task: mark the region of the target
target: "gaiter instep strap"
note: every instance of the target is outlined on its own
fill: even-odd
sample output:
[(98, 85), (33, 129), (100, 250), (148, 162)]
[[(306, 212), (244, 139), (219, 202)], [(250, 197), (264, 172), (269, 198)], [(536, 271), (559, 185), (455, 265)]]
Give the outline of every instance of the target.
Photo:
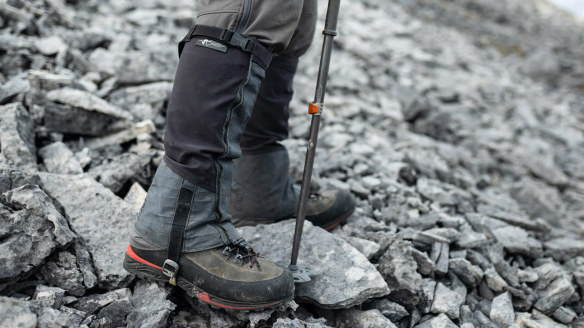
[(251, 38), (246, 37), (234, 31), (205, 25), (194, 25), (189, 31), (183, 40), (180, 41), (178, 49), (179, 53), (179, 58), (182, 53), (185, 43), (190, 41), (195, 36), (200, 36), (212, 38), (222, 43), (230, 45), (241, 49), (252, 54), (254, 56), (254, 60), (266, 70), (269, 65), (272, 58), (271, 52), (258, 42)]
[(179, 262), (185, 230), (191, 206), (196, 190), (194, 191), (184, 187), (183, 186), (180, 190), (172, 225), (170, 233), (170, 238), (168, 248), (168, 254), (167, 259), (164, 263), (162, 270), (165, 275), (169, 277), (169, 281), (172, 285), (176, 285), (176, 279), (179, 268)]

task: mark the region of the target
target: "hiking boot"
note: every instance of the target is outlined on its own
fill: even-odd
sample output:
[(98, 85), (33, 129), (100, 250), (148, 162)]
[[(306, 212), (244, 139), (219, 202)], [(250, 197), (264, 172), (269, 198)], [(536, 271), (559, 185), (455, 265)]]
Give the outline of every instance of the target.
[(140, 277), (165, 282), (169, 282), (185, 290), (190, 297), (197, 298), (212, 305), (227, 309), (244, 310), (258, 309), (277, 305), (292, 299), (294, 295), (294, 285), (292, 273), (284, 266), (275, 263), (267, 259), (245, 244), (223, 246), (200, 252), (182, 253), (178, 264), (180, 268), (174, 280), (169, 279), (165, 271), (168, 267), (172, 270), (172, 263), (167, 262), (167, 250), (142, 249), (131, 245), (127, 246), (124, 262), (124, 268)]
[[(288, 153), (286, 149), (279, 151), (256, 155), (245, 155), (235, 162), (234, 181), (228, 199), (228, 213), (232, 215), (232, 222), (236, 227), (271, 223), (295, 217), (300, 193), (300, 188), (294, 184), (289, 174), (289, 160)], [(349, 191), (343, 190), (330, 189), (312, 193), (309, 198), (306, 209), (306, 220), (326, 230), (330, 230), (348, 218), (353, 212), (355, 208), (355, 200)]]

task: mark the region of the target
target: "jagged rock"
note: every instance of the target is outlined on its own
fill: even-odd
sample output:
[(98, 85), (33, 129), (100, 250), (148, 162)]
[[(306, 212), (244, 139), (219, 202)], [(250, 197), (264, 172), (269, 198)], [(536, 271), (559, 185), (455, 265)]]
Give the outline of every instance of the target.
[(125, 286), (134, 276), (123, 269), (122, 264), (125, 249), (127, 245), (128, 227), (137, 214), (128, 204), (90, 177), (85, 175), (72, 176), (41, 173), (40, 176), (46, 191), (63, 206), (73, 230), (83, 239), (92, 258), (97, 272), (99, 287), (109, 289), (113, 289)]
[(156, 131), (155, 127), (152, 121), (148, 120), (144, 120), (146, 121), (139, 122), (126, 129), (110, 135), (98, 138), (89, 139), (86, 141), (86, 145), (90, 150), (94, 150), (103, 148), (112, 145), (118, 145), (132, 140), (137, 138), (140, 134), (147, 133), (152, 133)]
[(168, 82), (156, 82), (134, 87), (130, 87), (119, 89), (112, 93), (109, 97), (111, 103), (132, 113), (136, 119), (141, 120), (154, 119), (158, 113), (162, 110), (165, 103), (168, 99), (172, 88), (172, 84)]
[(88, 172), (89, 175), (109, 189), (115, 193), (119, 192), (128, 180), (134, 176), (139, 177), (142, 172), (147, 168), (154, 154), (150, 152), (138, 154), (127, 153), (123, 154), (102, 165), (91, 168)]
[(70, 318), (74, 323), (76, 327), (79, 326), (84, 319), (86, 315), (86, 313), (69, 307), (63, 306), (61, 306), (58, 310)]
[(516, 253), (529, 255), (541, 253), (541, 242), (529, 237), (526, 231), (517, 227), (508, 226), (492, 230), (491, 232), (495, 237), (496, 240), (504, 246), (505, 250), (511, 253)]
[(376, 309), (380, 311), (380, 313), (386, 317), (393, 322), (397, 322), (404, 317), (409, 315), (408, 311), (404, 307), (397, 303), (391, 301), (387, 299), (383, 299), (379, 300), (374, 300), (364, 305), (363, 308), (365, 310)]
[(543, 290), (538, 292), (539, 298), (533, 306), (544, 313), (551, 314), (555, 311), (574, 294), (575, 290), (570, 281), (564, 277), (560, 277), (555, 280), (548, 286)]
[(326, 320), (322, 319), (316, 319), (310, 318), (306, 321), (300, 320), (299, 319), (279, 318), (272, 327), (275, 328), (330, 328), (325, 324)]
[(56, 142), (44, 147), (39, 150), (39, 155), (43, 158), (43, 162), (48, 172), (52, 173), (67, 174), (78, 174), (83, 173), (83, 170), (77, 159), (71, 150), (63, 142)]
[(0, 327), (5, 328), (13, 328), (17, 322), (19, 327), (26, 328), (33, 328), (37, 327), (37, 318), (35, 314), (22, 302), (11, 298), (5, 297), (0, 297)]
[(543, 243), (546, 250), (546, 254), (548, 254), (558, 261), (566, 261), (577, 256), (584, 256), (584, 241), (570, 238), (557, 238)]
[(382, 315), (380, 311), (376, 309), (365, 311), (360, 311), (356, 309), (348, 309), (348, 310), (341, 312), (339, 316), (337, 316), (337, 327), (342, 328), (384, 328), (388, 327), (392, 328), (396, 328), (395, 324), (392, 323), (389, 319)]
[(34, 127), (33, 122), (27, 110), (20, 103), (14, 103), (0, 106), (0, 151), (9, 164), (23, 170), (37, 170), (36, 154)]
[(421, 294), (422, 295), (421, 300), (419, 304), (420, 311), (424, 314), (430, 312), (432, 304), (433, 304), (436, 286), (436, 281), (432, 280), (428, 278), (423, 279)]
[(494, 267), (489, 267), (484, 273), (484, 277), (488, 287), (492, 290), (496, 292), (502, 292), (508, 289), (508, 285), (505, 280), (501, 277), (495, 269)]
[(511, 295), (507, 292), (506, 292), (494, 298), (491, 306), (490, 317), (493, 322), (501, 327), (505, 328), (510, 326), (514, 323), (515, 319), (515, 314), (513, 309), (513, 305), (511, 299)]
[(36, 185), (41, 185), (40, 178), (36, 174), (20, 170), (15, 168), (9, 167), (4, 167), (0, 165), (0, 195), (10, 190), (18, 188), (23, 186), (27, 184)]
[(553, 317), (557, 319), (559, 321), (564, 324), (568, 324), (572, 322), (577, 316), (576, 312), (570, 308), (568, 307), (561, 306), (553, 313)]
[(461, 234), (460, 238), (456, 241), (456, 245), (462, 248), (474, 248), (483, 244), (487, 241), (487, 237), (483, 233), (475, 232), (470, 225), (466, 224), (468, 225), (464, 225), (460, 228)]
[(418, 250), (412, 247), (410, 248), (413, 257), (417, 264), (417, 268), (418, 272), (424, 275), (428, 275), (435, 269), (436, 265), (428, 256), (425, 252), (418, 251)]
[(97, 284), (98, 279), (97, 278), (91, 257), (86, 247), (79, 239), (73, 246), (75, 253), (77, 264), (83, 276), (83, 280), (84, 286), (88, 289), (95, 287)]
[(414, 328), (455, 328), (457, 327), (445, 314), (441, 314), (429, 320), (424, 322), (421, 324), (414, 326)]
[(29, 307), (31, 311), (37, 315), (37, 328), (54, 328), (52, 327), (74, 328), (78, 327), (75, 318), (70, 317), (64, 313), (58, 310), (49, 307), (45, 307), (39, 306), (34, 303), (28, 303)]
[(144, 280), (139, 280), (134, 288), (134, 294), (129, 298), (134, 309), (126, 318), (129, 327), (160, 328), (165, 328), (171, 312), (177, 306), (166, 299), (172, 290), (168, 287), (163, 287), (156, 283)]
[(0, 104), (4, 104), (10, 101), (14, 96), (28, 92), (31, 88), (30, 82), (26, 78), (24, 75), (17, 75), (9, 80), (9, 81), (0, 86)]
[(62, 289), (57, 287), (51, 287), (43, 285), (37, 285), (36, 289), (32, 299), (37, 302), (43, 307), (49, 307), (55, 309), (59, 308), (62, 304), (62, 302), (65, 292), (66, 291)]
[(89, 111), (93, 111), (110, 116), (115, 118), (122, 119), (132, 120), (133, 118), (131, 114), (124, 110), (110, 104), (106, 101), (88, 92), (69, 88), (61, 88), (63, 89), (52, 90), (46, 94), (47, 99), (59, 103), (82, 109)]
[(438, 283), (436, 288), (433, 302), (431, 308), (431, 312), (436, 313), (443, 313), (447, 315), (452, 319), (456, 319), (459, 318), (459, 308), (463, 305), (464, 299), (457, 293), (445, 286), (441, 283)]
[(561, 68), (555, 56), (548, 50), (542, 50), (531, 54), (524, 62), (521, 67), (521, 71), (525, 74), (537, 80), (548, 80), (557, 78), (559, 76)]
[(411, 253), (411, 249), (408, 242), (406, 242), (397, 236), (390, 245), (387, 251), (379, 260), (379, 271), (386, 280), (391, 291), (390, 298), (395, 301), (401, 304), (412, 305), (416, 305), (420, 301), (419, 292), (422, 286), (422, 280), (420, 275), (417, 271), (417, 265)]
[[(362, 254), (340, 238), (326, 232), (320, 228), (312, 226), (309, 222), (305, 222), (299, 256), (299, 263), (317, 271), (318, 275), (309, 282), (296, 286), (296, 297), (310, 303), (315, 303), (324, 308), (345, 308), (362, 303), (369, 298), (386, 296), (390, 290), (380, 274)], [(250, 245), (275, 262), (288, 263), (290, 256), (289, 252), (295, 224), (293, 220), (289, 220), (273, 224), (239, 228), (240, 232)], [(276, 233), (280, 238), (272, 238)]]
[(475, 327), (496, 328), (500, 328), (490, 320), (483, 312), (479, 311), (475, 311), (473, 314), (473, 323)]
[(131, 291), (125, 288), (116, 290), (102, 294), (95, 294), (91, 295), (81, 298), (77, 301), (71, 304), (71, 307), (79, 311), (85, 312), (87, 316), (93, 315), (106, 306), (110, 304), (119, 299), (127, 298), (131, 296)]
[(28, 272), (42, 263), (44, 259), (48, 256), (59, 246), (65, 246), (74, 240), (75, 236), (69, 228), (66, 220), (55, 208), (51, 200), (38, 186), (26, 185), (10, 191), (5, 194), (7, 202), (15, 206), (16, 210), (11, 210), (0, 203), (0, 230), (4, 237), (0, 244), (0, 281), (10, 280)]
[(172, 319), (172, 323), (171, 328), (211, 328), (209, 324), (208, 319), (201, 315), (196, 313), (192, 313), (189, 311), (183, 311), (178, 312)]
[(125, 297), (114, 301), (99, 311), (96, 316), (97, 319), (107, 319), (109, 325), (113, 327), (121, 327), (126, 325), (126, 318), (134, 309), (134, 308), (129, 298)]
[(83, 276), (77, 266), (77, 260), (75, 256), (68, 252), (64, 251), (58, 253), (56, 261), (49, 261), (42, 267), (40, 271), (45, 280), (52, 285), (54, 285), (63, 289), (72, 295), (81, 296), (85, 293), (85, 289), (83, 285)]
[(474, 286), (478, 285), (481, 281), (483, 277), (484, 273), (480, 268), (473, 265), (466, 259), (457, 258), (455, 259), (449, 259), (449, 270), (453, 271), (464, 283), (470, 286)]
[(133, 183), (124, 200), (125, 201), (131, 205), (136, 212), (139, 212), (143, 205), (145, 201), (147, 194), (147, 193), (142, 187), (139, 183), (135, 182), (136, 183)]
[(48, 131), (64, 133), (77, 134), (87, 136), (101, 136), (106, 134), (126, 127), (127, 124), (116, 117), (95, 111), (91, 111), (66, 105), (56, 104), (48, 101), (45, 105), (44, 120), (45, 126)]
[(431, 259), (437, 264), (434, 270), (436, 274), (440, 275), (444, 275), (448, 272), (449, 264), (449, 243), (434, 243), (432, 249)]

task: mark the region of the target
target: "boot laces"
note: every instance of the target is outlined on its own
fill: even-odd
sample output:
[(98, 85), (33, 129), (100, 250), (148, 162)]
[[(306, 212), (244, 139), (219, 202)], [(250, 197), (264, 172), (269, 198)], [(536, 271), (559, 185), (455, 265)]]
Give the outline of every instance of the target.
[(228, 260), (233, 258), (233, 262), (242, 266), (245, 264), (250, 268), (253, 268), (256, 263), (258, 268), (261, 272), (261, 267), (260, 262), (256, 260), (261, 254), (255, 250), (248, 245), (244, 240), (240, 242), (228, 245), (224, 248), (222, 253)]

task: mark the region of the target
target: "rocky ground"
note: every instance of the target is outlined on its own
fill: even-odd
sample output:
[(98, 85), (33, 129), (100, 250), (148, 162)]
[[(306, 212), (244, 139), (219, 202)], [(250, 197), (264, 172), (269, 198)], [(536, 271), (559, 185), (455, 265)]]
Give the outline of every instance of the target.
[[(165, 112), (177, 60), (176, 44), (194, 22), (195, 5), (193, 0), (1, 0), (0, 5), (0, 291), (0, 327), (398, 327), (403, 328), (458, 327), (584, 327), (584, 55), (584, 23), (541, 0), (343, 0), (315, 169), (314, 188), (332, 186), (351, 190), (358, 199), (358, 209), (346, 224), (329, 234), (307, 223), (299, 261), (320, 273), (311, 282), (297, 286), (295, 302), (262, 312), (229, 312), (213, 309), (165, 286), (135, 278), (121, 267), (128, 227), (135, 218), (162, 155)], [(296, 95), (292, 103), (291, 136), (285, 143), (291, 152), (291, 176), (300, 181), (309, 123), (306, 107), (313, 95), (321, 38), (317, 36), (315, 45), (303, 59), (295, 83)], [(276, 261), (288, 262), (294, 223), (287, 220), (278, 224), (244, 228), (240, 231), (254, 247)], [(327, 2), (321, 0), (320, 9), (322, 19)]]

